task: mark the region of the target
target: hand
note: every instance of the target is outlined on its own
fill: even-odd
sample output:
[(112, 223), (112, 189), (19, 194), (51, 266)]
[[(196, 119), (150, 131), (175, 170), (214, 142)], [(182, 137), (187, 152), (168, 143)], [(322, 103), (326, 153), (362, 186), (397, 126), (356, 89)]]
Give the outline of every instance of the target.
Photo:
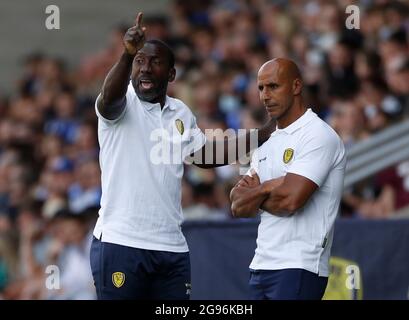
[(141, 22), (143, 13), (139, 12), (136, 18), (135, 22), (135, 26), (129, 28), (124, 36), (123, 41), (126, 52), (130, 55), (134, 56), (143, 46), (145, 42), (145, 32), (146, 28), (145, 27), (141, 27)]
[(260, 181), (259, 177), (254, 169), (251, 169), (250, 174), (251, 172), (251, 176), (245, 175), (236, 185), (236, 186), (243, 187), (252, 188), (256, 187), (260, 185)]

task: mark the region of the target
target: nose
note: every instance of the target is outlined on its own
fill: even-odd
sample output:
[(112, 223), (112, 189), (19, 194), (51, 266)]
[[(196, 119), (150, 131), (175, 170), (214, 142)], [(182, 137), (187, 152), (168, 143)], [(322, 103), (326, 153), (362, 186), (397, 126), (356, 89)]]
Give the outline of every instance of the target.
[(267, 89), (265, 88), (264, 87), (260, 94), (261, 98), (261, 100), (265, 103), (269, 102), (271, 99), (271, 97)]
[(140, 72), (143, 73), (150, 73), (151, 71), (151, 66), (149, 61), (145, 61), (140, 67)]

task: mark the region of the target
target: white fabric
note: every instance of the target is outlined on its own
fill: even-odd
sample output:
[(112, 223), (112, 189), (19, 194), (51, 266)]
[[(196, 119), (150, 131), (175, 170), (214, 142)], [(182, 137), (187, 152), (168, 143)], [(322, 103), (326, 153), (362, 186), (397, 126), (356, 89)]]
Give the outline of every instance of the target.
[[(181, 231), (183, 216), (181, 206), (181, 180), (183, 173), (183, 160), (191, 153), (200, 149), (205, 144), (205, 136), (197, 126), (195, 117), (187, 106), (180, 100), (168, 97), (162, 111), (159, 104), (153, 104), (139, 100), (130, 82), (126, 96), (126, 106), (124, 112), (117, 120), (111, 121), (103, 118), (95, 105), (98, 120), (98, 136), (100, 147), (100, 157), (102, 193), (101, 206), (94, 234), (99, 239), (102, 233), (102, 241), (143, 249), (176, 252), (188, 252), (187, 243)], [(183, 121), (183, 132), (180, 125)], [(176, 124), (179, 123), (179, 131)]]
[[(251, 167), (258, 173), (261, 182), (286, 175), (292, 173), (303, 176), (311, 180), (319, 187), (303, 207), (289, 217), (279, 217), (263, 211), (258, 231), (257, 246), (250, 268), (258, 270), (272, 270), (292, 268), (301, 268), (323, 276), (329, 276), (328, 266), (333, 234), (333, 227), (337, 215), (342, 194), (344, 174), (346, 163), (346, 155), (343, 143), (333, 129), (323, 121), (309, 108), (300, 118), (284, 129), (277, 129), (265, 143), (253, 154)], [(288, 163), (284, 163), (284, 154), (286, 149), (294, 149), (292, 158)]]

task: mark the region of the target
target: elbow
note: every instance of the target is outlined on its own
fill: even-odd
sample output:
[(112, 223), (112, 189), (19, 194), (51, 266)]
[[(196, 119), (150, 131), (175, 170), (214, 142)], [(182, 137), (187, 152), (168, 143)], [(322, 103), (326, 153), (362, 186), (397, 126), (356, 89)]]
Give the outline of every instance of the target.
[(234, 202), (232, 202), (231, 209), (231, 213), (234, 218), (236, 218), (240, 217), (240, 212), (237, 206)]
[(231, 207), (231, 213), (234, 218), (247, 218), (254, 217), (257, 213), (258, 212), (253, 212), (247, 208), (245, 207), (236, 206), (234, 202)]
[(232, 202), (231, 209), (231, 213), (234, 218), (240, 218), (245, 217), (245, 216), (242, 209), (238, 206), (237, 205), (235, 202)]

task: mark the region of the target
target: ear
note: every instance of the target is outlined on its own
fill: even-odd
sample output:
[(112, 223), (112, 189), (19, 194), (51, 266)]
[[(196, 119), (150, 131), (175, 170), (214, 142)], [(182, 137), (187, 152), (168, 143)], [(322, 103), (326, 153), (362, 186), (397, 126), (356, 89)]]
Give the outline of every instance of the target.
[(296, 95), (300, 95), (302, 91), (303, 84), (301, 79), (297, 78), (293, 81), (293, 94)]
[(176, 70), (174, 67), (169, 70), (168, 78), (168, 82), (173, 82), (175, 79), (176, 74)]

